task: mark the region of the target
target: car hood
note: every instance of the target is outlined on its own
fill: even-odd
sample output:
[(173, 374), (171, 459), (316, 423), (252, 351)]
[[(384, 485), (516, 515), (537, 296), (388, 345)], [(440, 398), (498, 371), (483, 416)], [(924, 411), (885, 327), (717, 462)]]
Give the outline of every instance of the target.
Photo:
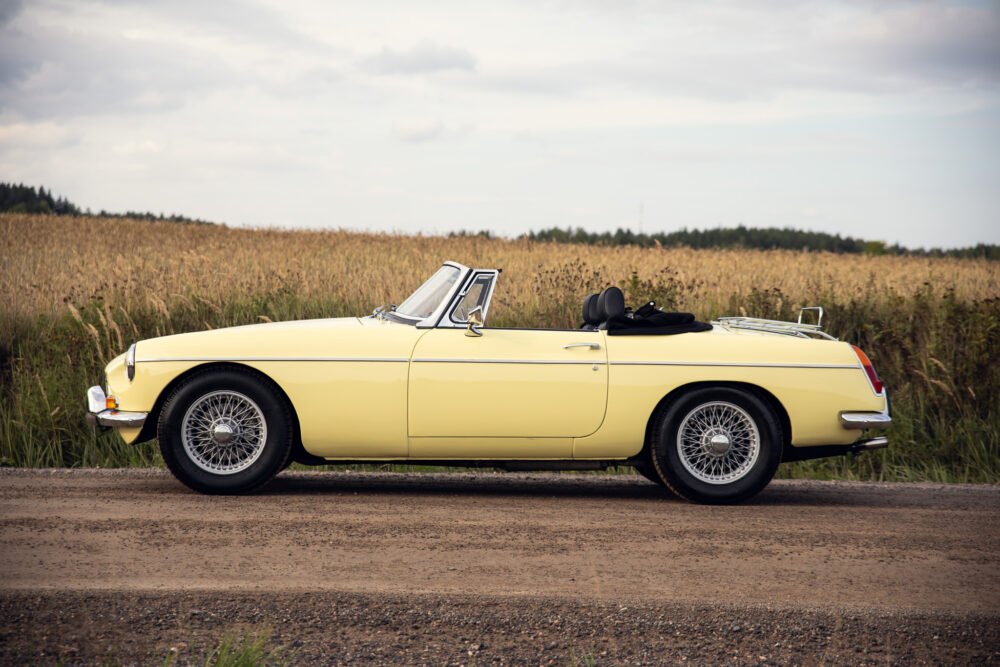
[(174, 335), (139, 341), (136, 348), (137, 364), (145, 361), (184, 360), (297, 359), (302, 358), (340, 356), (346, 357), (408, 354), (419, 333), (414, 327), (377, 319), (350, 317), (257, 324)]

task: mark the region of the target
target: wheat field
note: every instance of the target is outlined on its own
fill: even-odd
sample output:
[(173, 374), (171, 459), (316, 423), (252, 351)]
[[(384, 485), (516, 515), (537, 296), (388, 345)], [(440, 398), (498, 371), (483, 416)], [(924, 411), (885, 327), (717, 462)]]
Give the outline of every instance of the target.
[(157, 463), (155, 447), (126, 448), (107, 434), (95, 434), (83, 426), (82, 392), (99, 378), (102, 366), (134, 340), (164, 334), (263, 321), (366, 314), (379, 305), (399, 302), (448, 258), (471, 266), (503, 268), (490, 313), (491, 324), (503, 326), (577, 326), (582, 297), (612, 284), (621, 286), (632, 305), (651, 299), (668, 308), (690, 310), (702, 320), (728, 314), (792, 318), (800, 305), (823, 305), (827, 311), (826, 329), (865, 347), (894, 393), (893, 448), (874, 456), (789, 465), (784, 474), (892, 479), (929, 479), (996, 482), (1000, 476), (1000, 372), (996, 367), (1000, 345), (1000, 269), (987, 260), (851, 255), (805, 252), (584, 246), (465, 236), (452, 238), (328, 231), (278, 231), (135, 220), (2, 214), (0, 220), (0, 463), (15, 465), (124, 465)]
[(375, 305), (402, 299), (447, 258), (478, 267), (499, 267), (504, 270), (493, 313), (514, 321), (547, 298), (582, 300), (586, 293), (636, 277), (641, 284), (672, 281), (689, 307), (726, 305), (731, 294), (745, 295), (756, 289), (776, 289), (798, 304), (826, 294), (842, 299), (877, 293), (906, 295), (926, 282), (966, 300), (1000, 295), (1000, 272), (995, 264), (984, 260), (851, 255), (786, 251), (669, 249), (556, 244), (466, 236), (454, 238), (364, 234), (340, 231), (285, 231), (238, 229), (219, 226), (92, 218), (67, 218), (4, 215), (0, 217), (0, 247), (6, 268), (0, 282), (0, 297), (9, 309), (28, 314), (48, 312), (100, 298), (125, 308), (196, 298), (219, 302), (233, 295), (261, 294), (289, 288), (301, 297), (335, 298), (366, 313)]

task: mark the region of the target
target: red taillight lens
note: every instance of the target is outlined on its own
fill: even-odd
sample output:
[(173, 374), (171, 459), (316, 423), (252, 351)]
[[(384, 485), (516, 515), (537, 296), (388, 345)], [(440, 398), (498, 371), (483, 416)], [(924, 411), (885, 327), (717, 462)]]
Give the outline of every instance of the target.
[(862, 366), (870, 381), (874, 390), (877, 394), (881, 394), (883, 390), (884, 386), (874, 368), (869, 358), (859, 347), (852, 345), (853, 349), (861, 362)]

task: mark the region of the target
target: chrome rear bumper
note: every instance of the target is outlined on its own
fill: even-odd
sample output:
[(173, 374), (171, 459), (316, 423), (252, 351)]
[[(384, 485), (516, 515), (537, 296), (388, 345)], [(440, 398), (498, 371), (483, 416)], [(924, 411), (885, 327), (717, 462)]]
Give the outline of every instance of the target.
[(840, 414), (841, 425), (845, 428), (858, 430), (865, 429), (886, 429), (891, 425), (892, 419), (888, 413), (876, 412), (845, 412)]
[(881, 412), (859, 412), (849, 411), (840, 413), (840, 421), (843, 428), (857, 430), (870, 429), (883, 430), (891, 427), (892, 420), (890, 415), (891, 407), (888, 391), (885, 391), (885, 410)]
[(142, 428), (149, 413), (143, 412), (136, 412), (122, 411), (107, 408), (107, 398), (103, 389), (98, 386), (92, 386), (87, 390), (88, 411), (86, 418), (89, 424), (107, 427), (130, 428)]

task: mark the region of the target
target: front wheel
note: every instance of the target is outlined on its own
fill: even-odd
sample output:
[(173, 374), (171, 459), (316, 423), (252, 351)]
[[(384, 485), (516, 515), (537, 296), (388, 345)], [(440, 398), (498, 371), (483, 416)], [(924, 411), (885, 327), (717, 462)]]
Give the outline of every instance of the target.
[(232, 494), (249, 492), (265, 484), (284, 468), (291, 455), (292, 419), (288, 408), (271, 382), (252, 371), (232, 368), (202, 372), (189, 377), (173, 390), (165, 402), (158, 423), (158, 437), (162, 456), (168, 468), (184, 484), (196, 491), (212, 494)]
[(650, 481), (660, 486), (664, 486), (664, 482), (657, 473), (652, 464), (647, 461), (637, 462), (634, 466), (635, 471)]
[(770, 407), (753, 393), (730, 387), (711, 387), (693, 390), (674, 402), (658, 416), (652, 432), (651, 453), (654, 466), (669, 488), (682, 497), (695, 502), (711, 504), (735, 503), (748, 499), (763, 489), (773, 477), (781, 460), (783, 437), (781, 424)]

